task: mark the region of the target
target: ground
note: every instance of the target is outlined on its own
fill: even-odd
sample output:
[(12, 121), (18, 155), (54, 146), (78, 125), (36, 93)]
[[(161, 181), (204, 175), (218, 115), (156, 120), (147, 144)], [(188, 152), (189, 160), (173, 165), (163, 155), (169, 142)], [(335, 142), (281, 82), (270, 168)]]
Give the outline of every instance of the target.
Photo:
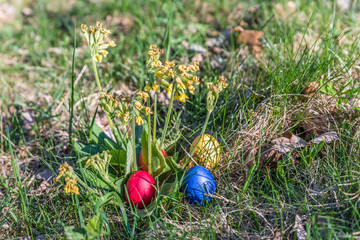
[[(86, 44), (81, 35), (81, 23), (93, 25), (99, 20), (112, 31), (112, 38), (117, 44), (99, 67), (102, 84), (106, 89), (113, 88), (129, 95), (144, 87), (147, 76), (145, 70), (147, 52), (150, 44), (156, 44), (165, 50), (165, 55), (178, 62), (200, 61), (200, 80), (213, 81), (223, 74), (228, 79), (229, 87), (221, 94), (206, 131), (216, 137), (222, 148), (222, 157), (219, 166), (212, 170), (218, 188), (210, 204), (200, 207), (189, 204), (181, 197), (166, 204), (159, 204), (150, 216), (142, 217), (125, 205), (127, 218), (132, 231), (127, 231), (124, 217), (116, 206), (108, 206), (104, 211), (106, 218), (104, 239), (136, 238), (245, 239), (360, 239), (359, 204), (360, 199), (359, 122), (359, 30), (360, 16), (357, 1), (226, 1), (72, 1), (39, 1), (28, 0), (0, 2), (0, 84), (1, 88), (0, 109), (1, 116), (0, 127), (0, 234), (1, 238), (34, 239), (63, 239), (65, 226), (86, 226), (93, 215), (92, 196), (82, 188), (79, 195), (68, 195), (63, 190), (63, 184), (52, 180), (58, 173), (59, 166), (66, 161), (76, 169), (77, 156), (69, 140), (69, 125), (72, 119), (72, 133), (75, 140), (80, 141), (95, 113), (95, 122), (108, 134), (109, 128), (104, 113), (97, 107), (98, 93)], [(206, 88), (201, 84), (199, 91), (185, 104), (175, 104), (175, 114), (171, 121), (182, 123), (170, 128), (169, 138), (174, 138), (182, 133), (179, 143), (180, 155), (186, 151), (204, 123), (206, 115), (206, 95), (201, 92)], [(164, 94), (160, 95), (160, 128), (164, 123), (165, 111), (170, 99)], [(71, 118), (71, 70), (74, 43), (75, 49), (73, 106), (74, 114)]]

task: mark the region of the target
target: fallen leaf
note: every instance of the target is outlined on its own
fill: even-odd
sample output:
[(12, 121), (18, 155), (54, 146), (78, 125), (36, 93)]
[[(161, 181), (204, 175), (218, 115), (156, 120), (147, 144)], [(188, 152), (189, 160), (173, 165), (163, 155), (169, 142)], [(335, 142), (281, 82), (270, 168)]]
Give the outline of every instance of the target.
[(259, 39), (264, 36), (262, 35), (265, 34), (261, 31), (253, 30), (245, 30), (240, 26), (238, 26), (232, 29), (233, 32), (239, 32), (239, 34), (237, 38), (237, 42), (240, 43), (242, 43), (253, 46), (256, 45), (261, 46), (261, 41), (260, 43)]
[(335, 140), (338, 140), (339, 138), (337, 134), (338, 133), (332, 132), (328, 132), (326, 133), (325, 133), (321, 135), (310, 141), (312, 143), (317, 143), (315, 144), (319, 143), (323, 141), (327, 144), (328, 144)]
[(310, 97), (314, 95), (316, 93), (320, 86), (318, 82), (314, 81), (314, 82), (309, 83), (307, 87), (303, 90), (303, 94), (306, 95), (310, 96)]
[(307, 142), (304, 140), (298, 137), (292, 133), (290, 132), (285, 132), (282, 137), (272, 140), (272, 143), (276, 144), (272, 146), (272, 149), (277, 151), (280, 155), (283, 155), (294, 150), (298, 148), (306, 147), (307, 146)]

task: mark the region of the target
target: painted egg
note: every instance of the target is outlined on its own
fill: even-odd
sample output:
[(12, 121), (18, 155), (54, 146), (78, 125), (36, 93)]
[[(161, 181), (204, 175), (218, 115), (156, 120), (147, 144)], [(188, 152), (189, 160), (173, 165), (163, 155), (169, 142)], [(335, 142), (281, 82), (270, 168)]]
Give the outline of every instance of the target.
[(128, 194), (128, 196), (126, 193), (126, 198), (128, 203), (140, 209), (144, 209), (146, 206), (150, 204), (156, 193), (156, 190), (154, 186), (155, 182), (153, 178), (148, 172), (144, 171), (138, 171), (131, 175), (127, 182), (126, 187)]
[[(143, 151), (142, 149), (139, 155), (139, 166), (141, 170), (148, 172), (148, 166), (144, 163), (143, 156), (142, 157), (143, 153)], [(166, 152), (162, 149), (161, 152), (164, 157), (165, 158), (169, 157), (168, 156)]]
[(221, 150), (220, 145), (216, 139), (212, 136), (208, 134), (203, 134), (200, 140), (199, 141), (200, 135), (194, 139), (190, 148), (190, 152), (192, 151), (198, 141), (198, 143), (196, 149), (194, 152), (193, 157), (199, 164), (204, 166), (208, 169), (210, 169), (216, 167), (219, 162), (221, 158)]
[(186, 200), (188, 200), (191, 204), (195, 204), (200, 205), (209, 202), (212, 198), (207, 194), (214, 194), (216, 187), (215, 181), (210, 171), (205, 168), (201, 166), (195, 166), (186, 171), (182, 187), (182, 191), (184, 191)]

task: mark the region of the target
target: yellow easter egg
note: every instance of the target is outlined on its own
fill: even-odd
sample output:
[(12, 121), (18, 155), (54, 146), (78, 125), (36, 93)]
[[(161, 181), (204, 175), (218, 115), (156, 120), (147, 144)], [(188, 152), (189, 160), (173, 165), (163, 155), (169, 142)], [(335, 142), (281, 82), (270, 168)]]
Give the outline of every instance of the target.
[(190, 148), (190, 153), (194, 149), (197, 142), (198, 142), (196, 149), (193, 154), (193, 158), (201, 165), (205, 166), (208, 170), (209, 169), (216, 167), (219, 162), (221, 158), (221, 150), (220, 145), (216, 139), (212, 136), (208, 134), (204, 134), (199, 141), (200, 135), (194, 139)]

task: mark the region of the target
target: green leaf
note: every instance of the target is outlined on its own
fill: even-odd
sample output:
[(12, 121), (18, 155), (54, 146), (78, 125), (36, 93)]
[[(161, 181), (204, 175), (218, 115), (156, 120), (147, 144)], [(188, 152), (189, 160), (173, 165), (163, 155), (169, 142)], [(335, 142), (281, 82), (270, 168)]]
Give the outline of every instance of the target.
[(153, 177), (156, 177), (162, 173), (164, 169), (168, 166), (166, 163), (165, 159), (161, 152), (157, 146), (153, 144), (152, 147), (152, 159), (151, 170)]
[(133, 164), (133, 158), (134, 160), (133, 153), (134, 155), (132, 145), (132, 141), (129, 141), (127, 144), (127, 150), (126, 154), (127, 152), (126, 161), (126, 169), (125, 173), (126, 175), (131, 173), (132, 168)]
[(107, 233), (103, 228), (103, 219), (101, 215), (101, 211), (98, 211), (96, 215), (92, 218), (89, 221), (87, 226), (85, 227), (86, 231), (86, 235), (88, 240), (95, 240), (100, 239), (101, 234), (106, 235)]
[(66, 239), (71, 240), (79, 240), (86, 239), (86, 232), (85, 228), (76, 228), (72, 226), (68, 226), (64, 228), (64, 231)]
[(124, 168), (126, 167), (127, 159), (127, 151), (121, 150), (112, 150), (109, 152), (112, 157), (110, 163), (111, 165), (120, 167)]
[(92, 187), (98, 187), (110, 190), (111, 188), (106, 182), (102, 180), (102, 177), (95, 173), (91, 171), (87, 170), (83, 171), (82, 172), (82, 176), (90, 183)]
[(183, 173), (182, 171), (176, 172), (175, 170), (175, 172), (171, 174), (172, 175), (168, 177), (167, 182), (163, 184), (160, 188), (161, 195), (165, 196), (174, 197), (179, 193), (179, 189), (181, 186), (181, 179), (183, 175)]
[(116, 143), (109, 137), (106, 134), (102, 129), (101, 127), (100, 127), (96, 124), (94, 124), (91, 139), (94, 143), (99, 145), (105, 149), (109, 150), (113, 150), (118, 149), (118, 147)]
[(148, 163), (148, 133), (146, 127), (142, 134), (141, 140), (141, 144), (143, 152), (142, 156), (143, 158), (144, 164), (147, 165)]
[(173, 157), (169, 156), (165, 159), (167, 163), (172, 169), (175, 169), (179, 171), (184, 171), (184, 167), (180, 165), (177, 163), (176, 162)]
[(145, 124), (139, 126), (137, 125), (135, 125), (135, 144), (137, 145), (141, 144), (143, 131), (144, 127), (144, 125), (147, 125)]
[(101, 197), (96, 201), (94, 209), (94, 212), (98, 212), (101, 211), (102, 207), (106, 206), (110, 201), (114, 199), (114, 197), (113, 192), (110, 192), (106, 194)]
[(77, 154), (81, 156), (90, 156), (104, 151), (105, 149), (99, 145), (98, 144), (86, 145), (82, 143), (76, 142), (74, 144), (74, 148)]

